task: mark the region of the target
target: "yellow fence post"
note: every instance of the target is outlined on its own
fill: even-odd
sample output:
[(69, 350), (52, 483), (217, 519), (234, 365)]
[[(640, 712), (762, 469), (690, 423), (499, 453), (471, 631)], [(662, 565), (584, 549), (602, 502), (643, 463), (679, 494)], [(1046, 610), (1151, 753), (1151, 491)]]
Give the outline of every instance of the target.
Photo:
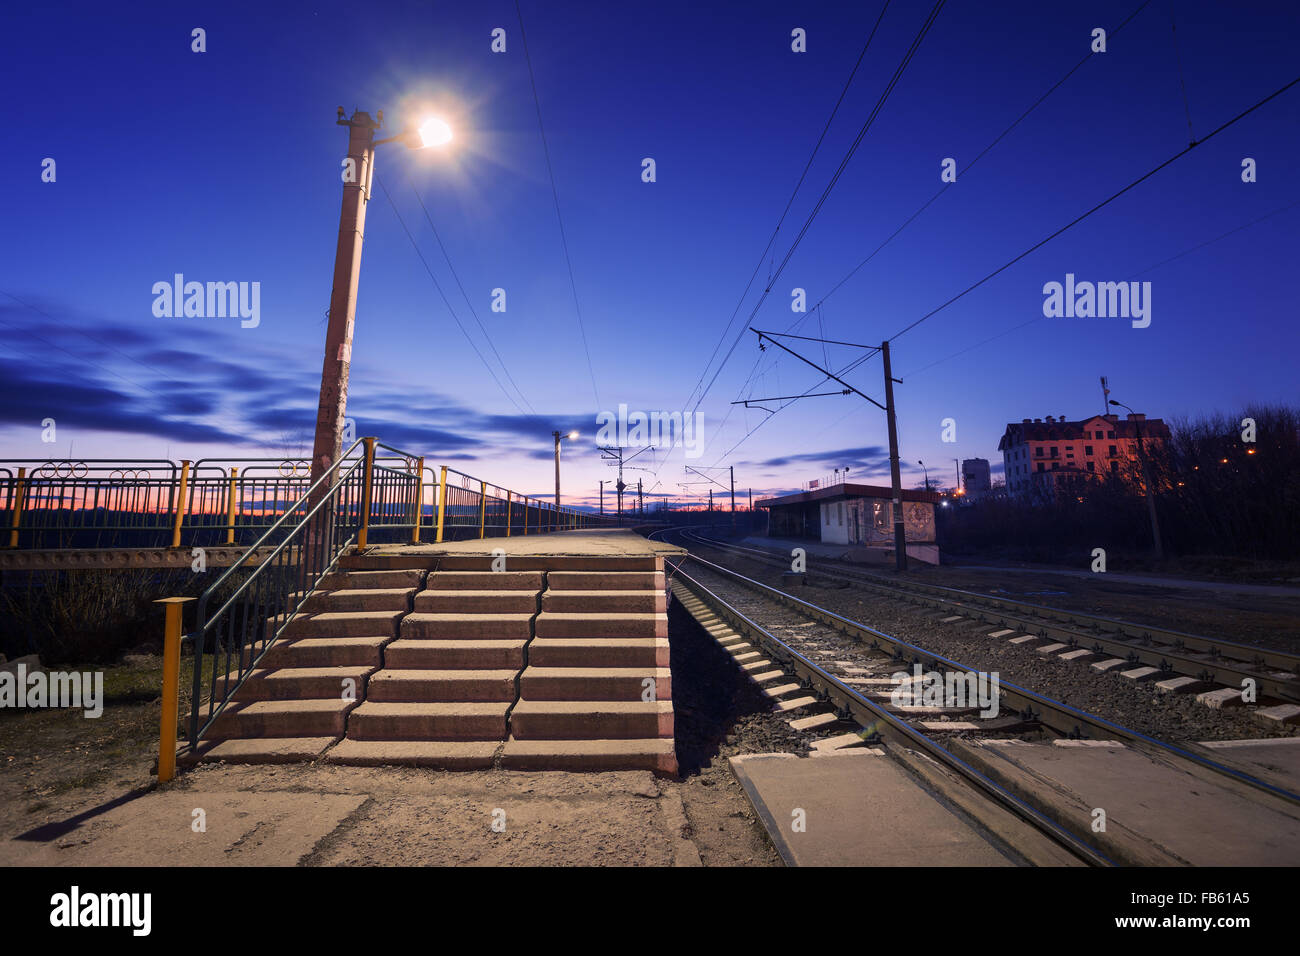
[(412, 544), (420, 544), (420, 539), (422, 515), (423, 479), (424, 459), (421, 455), (417, 463), (417, 476), (415, 500), (415, 522), (412, 534)]
[(358, 549), (363, 549), (367, 547), (367, 540), (371, 506), (375, 437), (367, 437), (362, 439), (365, 445), (364, 479), (363, 486), (361, 524), (358, 534), (357, 545)]
[(10, 536), (9, 547), (14, 548), (18, 547), (19, 528), (23, 509), (26, 487), (26, 468), (19, 466), (13, 501), (11, 502), (12, 520), (13, 527)]
[(181, 544), (181, 533), (182, 521), (186, 505), (185, 499), (187, 488), (189, 471), (191, 460), (183, 460), (172, 531), (171, 548), (179, 548)]
[(175, 775), (178, 715), (180, 655), (183, 604), (195, 599), (188, 597), (172, 597), (154, 601), (165, 606), (163, 671), (162, 676), (162, 709), (160, 723), (158, 778), (160, 782), (170, 781)]
[(512, 492), (507, 490), (507, 506), (506, 537), (511, 536), (512, 506)]
[(480, 531), (479, 538), (483, 539), (485, 536), (486, 494), (486, 482), (481, 480), (480, 517)]
[(444, 518), (446, 509), (447, 491), (447, 474), (448, 470), (447, 466), (441, 466), (439, 500), (437, 522), (436, 543), (442, 543), (444, 532)]
[(235, 529), (238, 468), (231, 467), (228, 488), (227, 527), (226, 543), (232, 546), (235, 542)]

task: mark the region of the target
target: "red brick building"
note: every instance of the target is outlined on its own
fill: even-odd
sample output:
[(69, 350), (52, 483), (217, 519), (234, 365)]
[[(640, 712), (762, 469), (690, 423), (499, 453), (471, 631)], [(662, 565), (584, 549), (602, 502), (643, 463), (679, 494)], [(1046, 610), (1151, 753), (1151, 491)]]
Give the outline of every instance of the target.
[(1116, 415), (1100, 415), (1078, 421), (1068, 421), (1063, 418), (1024, 419), (1018, 424), (1008, 424), (998, 448), (1003, 453), (1006, 488), (1011, 494), (1022, 494), (1037, 490), (1053, 491), (1065, 480), (1085, 480), (1109, 475), (1130, 476), (1138, 472), (1138, 438), (1149, 448), (1169, 440), (1169, 427), (1160, 419), (1148, 419), (1142, 414), (1129, 414), (1123, 421)]

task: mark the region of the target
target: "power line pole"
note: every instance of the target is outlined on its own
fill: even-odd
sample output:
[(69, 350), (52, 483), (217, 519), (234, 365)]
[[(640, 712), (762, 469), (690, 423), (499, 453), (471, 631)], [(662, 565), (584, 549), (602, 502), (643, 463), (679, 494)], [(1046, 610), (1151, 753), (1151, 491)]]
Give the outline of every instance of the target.
[(895, 405), (893, 387), (895, 380), (892, 376), (889, 342), (885, 340), (882, 344), (881, 348), (885, 385), (885, 399), (890, 459), (892, 504), (894, 523), (894, 536), (896, 555), (896, 570), (901, 571), (907, 570), (907, 562), (904, 519), (902, 508), (901, 481)]
[(602, 517), (604, 513), (603, 510), (603, 486), (605, 482), (604, 480), (600, 480), (599, 483), (600, 487), (599, 508), (599, 512)]
[(734, 472), (734, 466), (730, 466), (730, 483), (731, 487), (730, 491), (731, 501), (731, 523), (732, 531), (735, 532), (736, 522), (735, 493)]

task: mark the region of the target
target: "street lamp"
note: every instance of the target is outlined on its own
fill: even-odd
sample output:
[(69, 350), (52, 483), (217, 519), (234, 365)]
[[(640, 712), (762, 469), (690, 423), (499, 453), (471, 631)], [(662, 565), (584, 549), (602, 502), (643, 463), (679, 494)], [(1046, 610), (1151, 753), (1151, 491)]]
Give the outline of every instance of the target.
[(401, 141), (409, 148), (417, 149), (446, 144), (452, 137), (450, 126), (442, 119), (430, 118), (396, 136), (375, 141), (375, 131), (383, 127), (383, 110), (378, 111), (374, 120), (367, 112), (357, 111), (345, 120), (343, 107), (338, 107), (337, 125), (349, 127), (349, 148), (343, 171), (343, 192), (320, 393), (312, 459), (311, 477), (313, 482), (332, 466), (341, 456), (357, 291), (367, 203), (370, 199), (375, 146)]
[[(1141, 421), (1135, 417), (1131, 419), (1134, 423), (1138, 446), (1138, 454), (1152, 531), (1154, 554), (1157, 560), (1163, 560), (1163, 548), (1155, 506), (1152, 486), (1145, 457), (1142, 436)], [(1109, 400), (1110, 405), (1124, 408), (1133, 416), (1137, 415), (1132, 408), (1115, 400)]]
[(572, 440), (578, 438), (578, 433), (576, 430), (562, 436), (560, 432), (558, 430), (553, 431), (554, 445), (555, 479), (555, 507), (558, 516), (561, 501), (560, 494), (560, 451), (561, 441), (564, 439)]
[(925, 490), (929, 493), (928, 470), (924, 465), (923, 461), (918, 460), (918, 464), (922, 466), (925, 477)]

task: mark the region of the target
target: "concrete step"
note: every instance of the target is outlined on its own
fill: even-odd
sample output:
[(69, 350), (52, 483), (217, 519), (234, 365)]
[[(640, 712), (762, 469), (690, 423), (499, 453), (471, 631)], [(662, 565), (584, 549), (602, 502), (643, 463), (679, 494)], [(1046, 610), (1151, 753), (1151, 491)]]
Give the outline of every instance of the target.
[(412, 596), (416, 593), (416, 588), (387, 588), (369, 587), (365, 588), (348, 588), (329, 591), (318, 591), (310, 596), (304, 606), (304, 610), (311, 612), (394, 611), (404, 612), (410, 609)]
[(520, 697), (532, 701), (641, 701), (647, 689), (646, 680), (653, 681), (654, 693), (652, 700), (664, 701), (671, 700), (672, 692), (670, 668), (542, 667), (529, 665), (520, 676)]
[(528, 645), (528, 662), (534, 666), (554, 668), (575, 667), (653, 668), (669, 666), (670, 652), (668, 639), (664, 638), (538, 638)]
[(278, 642), (269, 649), (258, 665), (264, 668), (303, 667), (366, 666), (378, 667), (382, 662), (382, 648), (393, 639), (384, 635), (361, 637), (333, 638), (307, 638)]
[(520, 740), (592, 740), (673, 737), (673, 714), (671, 701), (640, 702), (618, 701), (544, 701), (520, 700), (511, 713), (510, 728), (513, 736)]
[(674, 740), (668, 736), (639, 739), (568, 740), (520, 740), (513, 737), (506, 742), (501, 759), (501, 766), (506, 769), (525, 770), (605, 771), (626, 770), (649, 770), (666, 774), (676, 774), (677, 768)]
[(542, 612), (615, 613), (664, 613), (667, 609), (667, 596), (665, 591), (597, 589), (586, 590), (568, 589), (561, 590), (549, 589), (542, 594)]
[(404, 570), (360, 570), (331, 572), (323, 577), (319, 586), (325, 590), (346, 589), (360, 589), (419, 588), (423, 586), (424, 571), (416, 569)]
[(537, 611), (537, 592), (524, 589), (500, 590), (475, 590), (459, 589), (425, 590), (415, 596), (414, 611), (424, 613), (519, 613), (531, 615)]
[[(235, 694), (234, 700), (243, 701), (309, 699), (343, 699), (344, 688), (351, 686), (357, 699), (365, 697), (366, 680), (376, 669), (370, 666), (328, 666), (320, 667), (259, 668), (251, 672), (244, 683)], [(237, 679), (238, 674), (230, 674), (230, 680)], [(353, 681), (351, 685), (344, 684), (349, 680)]]
[(347, 738), (358, 740), (504, 740), (506, 735), (506, 713), (510, 705), (505, 702), (382, 702), (366, 701), (349, 716)]
[(370, 680), (366, 694), (367, 701), (388, 702), (459, 702), (464, 701), (487, 702), (494, 701), (513, 702), (516, 696), (515, 685), (516, 670), (462, 670), (396, 669), (386, 668), (377, 672)]
[(664, 591), (666, 587), (665, 577), (663, 571), (552, 571), (547, 576), (547, 586), (553, 590), (647, 590)]
[(404, 610), (347, 611), (329, 611), (297, 616), (286, 626), (283, 637), (307, 637), (314, 638), (367, 636), (381, 634), (393, 637), (397, 636), (397, 622), (405, 614)]
[(448, 589), (471, 590), (523, 590), (537, 592), (543, 588), (543, 575), (541, 571), (512, 571), (494, 572), (486, 571), (436, 571), (429, 574), (426, 583), (426, 589), (437, 590)]
[(595, 614), (542, 612), (536, 620), (536, 636), (540, 638), (667, 638), (667, 615), (662, 613), (601, 613)]
[(404, 618), (401, 625), (401, 637), (405, 639), (528, 639), (531, 635), (531, 614), (512, 613), (490, 613), (468, 614), (414, 612)]
[(472, 669), (482, 670), (511, 669), (516, 673), (524, 667), (525, 639), (495, 640), (419, 640), (397, 639), (387, 646), (384, 652), (385, 667), (392, 669), (411, 668), (441, 670)]
[(417, 766), (445, 770), (470, 770), (491, 768), (496, 751), (501, 745), (498, 740), (477, 741), (451, 740), (389, 740), (375, 741), (344, 739), (325, 755), (325, 762), (361, 766), (402, 765)]
[(318, 737), (343, 735), (346, 715), (356, 706), (356, 701), (337, 699), (311, 699), (307, 700), (268, 700), (245, 703), (235, 702), (226, 707), (203, 736), (208, 740), (221, 740), (230, 738), (277, 737)]
[(337, 736), (321, 737), (290, 737), (286, 738), (268, 737), (242, 739), (234, 738), (218, 741), (201, 741), (196, 751), (182, 758), (181, 762), (187, 766), (199, 762), (214, 762), (219, 761), (242, 764), (287, 763), (311, 761), (318, 758), (331, 746), (341, 739)]

